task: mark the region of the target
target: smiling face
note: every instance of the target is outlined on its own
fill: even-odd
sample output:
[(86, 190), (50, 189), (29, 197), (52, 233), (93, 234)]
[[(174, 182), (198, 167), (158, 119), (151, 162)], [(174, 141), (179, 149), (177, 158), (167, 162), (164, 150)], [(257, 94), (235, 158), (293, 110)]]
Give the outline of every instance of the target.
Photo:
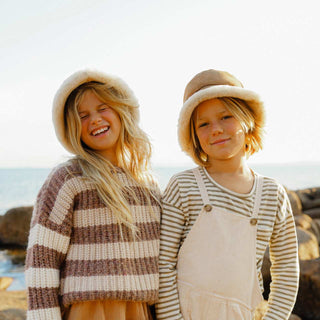
[(240, 159), (245, 156), (245, 133), (240, 123), (219, 99), (211, 99), (203, 102), (197, 107), (194, 113), (193, 118), (196, 135), (198, 139), (203, 152), (208, 156), (208, 162), (233, 159), (237, 157)]
[(116, 149), (121, 129), (121, 123), (120, 118), (117, 112), (105, 103), (98, 99), (96, 95), (90, 90), (84, 92), (81, 102), (78, 107), (78, 111), (81, 121), (81, 139), (83, 143), (91, 149), (94, 150), (113, 163), (116, 164)]

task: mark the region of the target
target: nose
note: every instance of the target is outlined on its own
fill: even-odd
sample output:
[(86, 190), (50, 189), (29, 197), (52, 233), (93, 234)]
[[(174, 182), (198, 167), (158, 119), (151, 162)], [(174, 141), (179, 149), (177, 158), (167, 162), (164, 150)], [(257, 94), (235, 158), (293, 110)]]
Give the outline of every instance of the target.
[(91, 123), (92, 125), (96, 125), (100, 123), (101, 123), (102, 119), (100, 114), (98, 113), (94, 113), (91, 117)]
[(211, 134), (215, 136), (216, 135), (223, 133), (223, 130), (221, 126), (218, 122), (214, 122), (214, 120), (211, 125)]

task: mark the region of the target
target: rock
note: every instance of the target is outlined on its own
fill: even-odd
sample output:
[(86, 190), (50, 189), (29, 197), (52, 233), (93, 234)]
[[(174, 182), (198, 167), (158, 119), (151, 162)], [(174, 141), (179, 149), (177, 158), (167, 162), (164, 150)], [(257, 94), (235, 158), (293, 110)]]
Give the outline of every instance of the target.
[(18, 265), (22, 265), (25, 263), (26, 255), (26, 250), (24, 249), (16, 249), (12, 250), (6, 250), (6, 254), (13, 264)]
[(298, 190), (296, 192), (299, 197), (300, 198), (303, 210), (303, 211), (314, 208), (320, 208), (320, 187), (316, 188), (310, 188), (306, 189)]
[(310, 231), (312, 222), (312, 218), (307, 215), (303, 214), (294, 217), (295, 223), (296, 226), (308, 231)]
[(13, 281), (13, 278), (9, 277), (0, 277), (0, 290), (5, 290), (10, 286)]
[(319, 245), (316, 237), (313, 233), (303, 229), (302, 228), (298, 226), (296, 229), (297, 233), (298, 243), (298, 249), (299, 259), (302, 260), (310, 260), (314, 259), (319, 258)]
[(5, 309), (7, 310), (0, 311), (0, 319), (3, 320), (25, 320), (26, 318), (26, 311), (21, 309)]
[(288, 198), (289, 198), (292, 210), (294, 216), (302, 214), (302, 206), (301, 201), (299, 197), (295, 191), (287, 190)]
[(300, 281), (298, 294), (296, 303), (293, 312), (299, 316), (304, 320), (320, 320), (320, 258), (312, 260), (300, 261)]
[[(16, 309), (27, 310), (27, 295), (25, 290), (21, 291), (0, 291), (0, 312), (11, 309)], [(1, 316), (0, 319), (4, 319)]]
[(0, 222), (0, 244), (9, 244), (21, 246), (26, 246), (28, 241), (28, 237), (33, 207), (29, 206), (30, 207), (21, 207), (13, 208), (7, 211), (5, 215), (1, 217)]
[(302, 214), (294, 217), (296, 226), (301, 228), (312, 233), (316, 236), (318, 243), (319, 245), (320, 243), (320, 220), (319, 218), (317, 223), (317, 219), (313, 219), (309, 216), (305, 214)]
[(304, 210), (304, 213), (311, 217), (311, 218), (316, 219), (320, 219), (320, 208), (311, 208), (313, 209)]
[(314, 230), (315, 234), (317, 234), (319, 246), (320, 244), (320, 219), (313, 219), (314, 226)]

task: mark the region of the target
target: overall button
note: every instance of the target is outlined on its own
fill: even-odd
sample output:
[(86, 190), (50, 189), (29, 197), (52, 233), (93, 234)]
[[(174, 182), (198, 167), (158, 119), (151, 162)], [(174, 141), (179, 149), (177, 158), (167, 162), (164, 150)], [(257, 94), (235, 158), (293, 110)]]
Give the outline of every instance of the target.
[(251, 220), (250, 218), (250, 223), (253, 227), (254, 226), (257, 224), (258, 220), (256, 218), (252, 218)]
[(204, 207), (204, 208), (206, 212), (210, 212), (212, 210), (212, 206), (210, 204), (206, 204)]

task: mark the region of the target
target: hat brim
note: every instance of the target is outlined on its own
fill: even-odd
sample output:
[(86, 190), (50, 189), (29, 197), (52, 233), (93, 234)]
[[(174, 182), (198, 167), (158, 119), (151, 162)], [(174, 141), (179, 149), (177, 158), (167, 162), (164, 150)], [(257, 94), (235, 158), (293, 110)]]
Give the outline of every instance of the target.
[(255, 122), (259, 124), (259, 126), (264, 126), (265, 118), (265, 113), (263, 103), (260, 98), (258, 94), (250, 90), (240, 87), (225, 85), (215, 85), (200, 90), (195, 93), (186, 100), (180, 112), (178, 123), (178, 140), (181, 147), (183, 151), (190, 155), (191, 155), (192, 151), (192, 141), (189, 130), (190, 124), (190, 120), (193, 112), (198, 105), (202, 102), (212, 99), (216, 98), (229, 97), (238, 98), (246, 101), (249, 106), (254, 114)]

